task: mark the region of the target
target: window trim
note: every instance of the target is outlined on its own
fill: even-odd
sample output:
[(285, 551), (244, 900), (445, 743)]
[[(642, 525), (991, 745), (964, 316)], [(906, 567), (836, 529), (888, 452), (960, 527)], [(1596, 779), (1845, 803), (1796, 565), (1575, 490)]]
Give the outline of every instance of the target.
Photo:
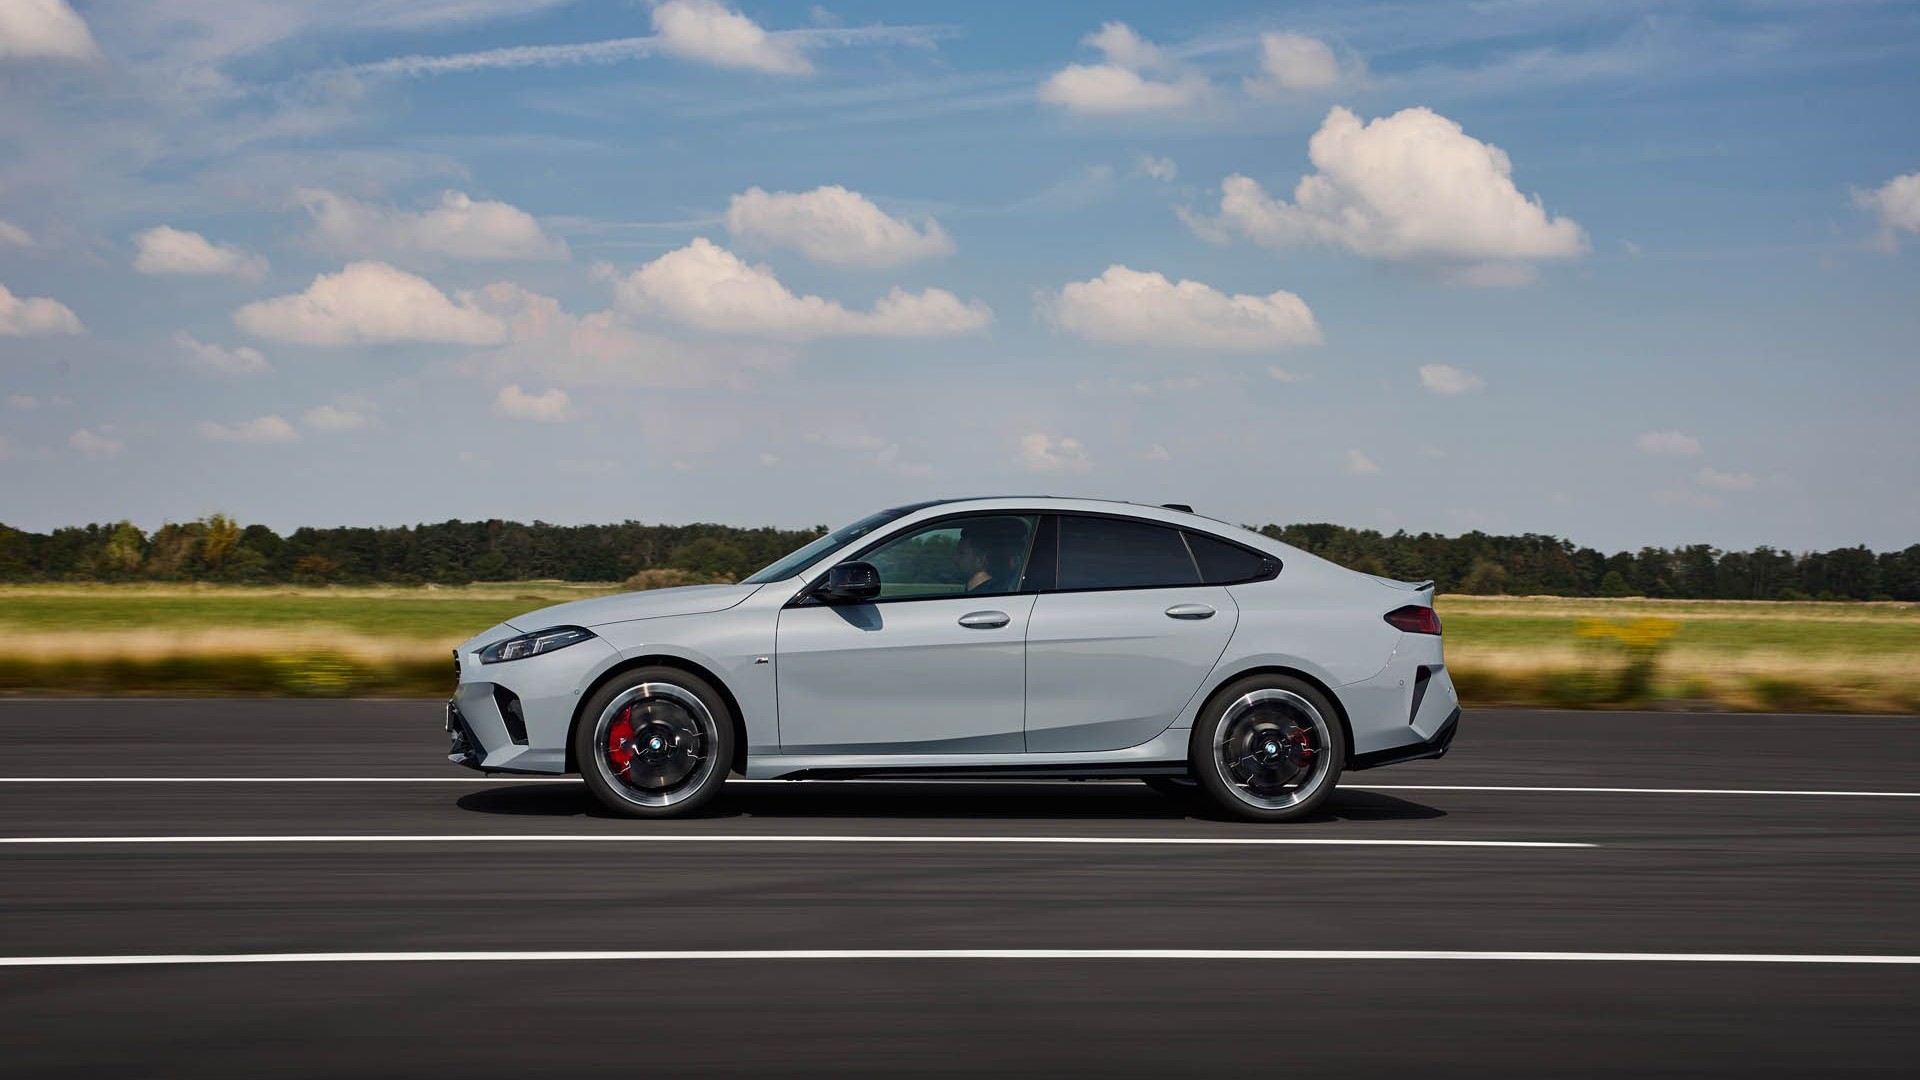
[[(997, 516), (1032, 516), (1038, 519), (1031, 536), (1022, 575), (1023, 588), (1011, 592), (880, 598), (865, 602), (872, 605), (958, 599), (974, 596), (984, 599), (1017, 596), (1163, 590), (1235, 586), (1273, 580), (1284, 570), (1284, 562), (1279, 556), (1263, 552), (1205, 530), (1128, 514), (1081, 510), (1059, 510), (1028, 507), (986, 511), (976, 510), (944, 514), (872, 539), (849, 554), (834, 561), (812, 578), (784, 607), (826, 606), (811, 595), (833, 565), (858, 560), (886, 543), (920, 529), (956, 520)], [(1255, 576), (1217, 583), (1200, 582), (1192, 585), (1129, 585), (1059, 589), (1061, 519), (1068, 517), (1119, 520), (1167, 528), (1178, 532), (1198, 577), (1205, 578), (1185, 534), (1196, 532), (1246, 552), (1261, 560), (1261, 572)], [(1043, 536), (1054, 542), (1052, 581), (1043, 584), (1027, 582), (1026, 575), (1035, 553), (1035, 546)]]
[(942, 594), (875, 598), (860, 605), (827, 605), (813, 597), (813, 593), (834, 565), (863, 560), (866, 555), (891, 542), (955, 521), (993, 517), (1030, 517), (1035, 519), (1022, 565), (1022, 585), (1032, 558), (1035, 543), (1045, 528), (1049, 512), (1037, 509), (1001, 509), (951, 513), (930, 518), (871, 540), (849, 554), (832, 562), (819, 574), (815, 576), (783, 607), (839, 606), (856, 606), (963, 599), (967, 598), (986, 599), (1037, 594), (1048, 590), (1025, 588), (1003, 592)]

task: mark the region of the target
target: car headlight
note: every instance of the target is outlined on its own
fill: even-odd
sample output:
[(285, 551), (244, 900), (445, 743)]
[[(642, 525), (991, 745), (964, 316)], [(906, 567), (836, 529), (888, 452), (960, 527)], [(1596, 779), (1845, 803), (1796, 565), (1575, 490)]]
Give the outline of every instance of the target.
[(488, 664), (522, 659), (555, 651), (594, 637), (589, 630), (575, 626), (562, 626), (522, 635), (493, 643), (481, 649), (478, 655), (481, 663)]

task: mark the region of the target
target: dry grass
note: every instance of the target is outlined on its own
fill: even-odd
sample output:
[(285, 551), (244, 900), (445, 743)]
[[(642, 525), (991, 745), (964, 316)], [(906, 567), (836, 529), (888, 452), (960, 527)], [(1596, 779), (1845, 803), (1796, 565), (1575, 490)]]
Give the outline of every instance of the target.
[[(0, 635), (13, 646), (0, 659), (0, 692), (219, 694), (445, 694), (451, 683), (450, 647), (481, 629), (531, 608), (615, 591), (616, 585), (515, 582), (457, 587), (232, 587), (197, 585), (61, 585), (0, 588)], [(1446, 624), (1448, 663), (1468, 705), (1516, 704), (1591, 707), (1685, 701), (1732, 709), (1920, 713), (1920, 605), (1679, 601), (1445, 596), (1437, 602)], [(1670, 619), (1679, 628), (1659, 653), (1649, 688), (1623, 689), (1624, 652), (1608, 643), (1580, 636), (1582, 620)]]

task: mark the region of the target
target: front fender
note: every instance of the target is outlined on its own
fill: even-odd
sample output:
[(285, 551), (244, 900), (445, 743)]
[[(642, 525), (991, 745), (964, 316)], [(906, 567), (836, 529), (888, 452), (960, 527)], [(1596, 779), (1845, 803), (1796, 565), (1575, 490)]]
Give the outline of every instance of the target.
[(751, 604), (716, 612), (659, 618), (597, 627), (596, 632), (613, 648), (613, 654), (594, 672), (587, 685), (596, 683), (612, 670), (651, 657), (667, 658), (708, 671), (739, 706), (749, 748), (771, 749), (779, 746), (774, 677), (774, 619)]

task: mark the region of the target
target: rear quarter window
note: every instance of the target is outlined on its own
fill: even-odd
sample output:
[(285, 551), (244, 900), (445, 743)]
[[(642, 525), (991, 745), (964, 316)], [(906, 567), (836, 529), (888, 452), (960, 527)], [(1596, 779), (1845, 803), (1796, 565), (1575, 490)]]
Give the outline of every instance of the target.
[(1188, 531), (1184, 534), (1205, 584), (1230, 584), (1258, 579), (1268, 574), (1273, 562), (1267, 557), (1236, 545), (1205, 534)]

